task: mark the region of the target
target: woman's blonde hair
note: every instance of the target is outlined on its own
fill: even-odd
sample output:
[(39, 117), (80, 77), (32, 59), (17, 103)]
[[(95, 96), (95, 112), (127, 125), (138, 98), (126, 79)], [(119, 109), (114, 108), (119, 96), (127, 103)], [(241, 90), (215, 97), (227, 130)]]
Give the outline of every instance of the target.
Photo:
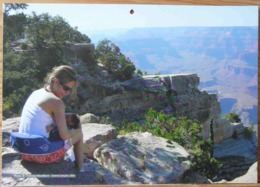
[(53, 68), (51, 74), (50, 72), (46, 78), (46, 83), (48, 86), (52, 82), (54, 78), (57, 78), (60, 82), (61, 84), (65, 84), (65, 83), (73, 81), (77, 82), (76, 72), (74, 70), (71, 66), (65, 65), (60, 65), (62, 66), (55, 67)]
[[(76, 73), (72, 67), (67, 65), (60, 65), (62, 66), (55, 67), (53, 68), (51, 73), (49, 73), (45, 80), (45, 86), (50, 85), (53, 81), (54, 78), (57, 78), (61, 84), (65, 84), (69, 82), (74, 81), (77, 83), (77, 77)], [(73, 89), (71, 95), (72, 97), (75, 96), (76, 92), (76, 89)]]

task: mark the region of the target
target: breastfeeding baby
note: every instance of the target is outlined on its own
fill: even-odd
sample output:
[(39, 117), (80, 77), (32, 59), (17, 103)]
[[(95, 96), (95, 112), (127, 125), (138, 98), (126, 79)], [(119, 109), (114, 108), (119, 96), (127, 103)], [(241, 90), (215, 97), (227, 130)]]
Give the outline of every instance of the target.
[[(69, 130), (74, 129), (78, 129), (80, 126), (80, 120), (78, 116), (74, 113), (65, 113), (65, 114), (66, 119), (67, 127)], [(46, 126), (46, 131), (50, 133), (49, 134), (48, 140), (51, 141), (55, 141), (62, 140), (59, 135), (59, 133), (56, 125), (53, 124), (51, 125)]]

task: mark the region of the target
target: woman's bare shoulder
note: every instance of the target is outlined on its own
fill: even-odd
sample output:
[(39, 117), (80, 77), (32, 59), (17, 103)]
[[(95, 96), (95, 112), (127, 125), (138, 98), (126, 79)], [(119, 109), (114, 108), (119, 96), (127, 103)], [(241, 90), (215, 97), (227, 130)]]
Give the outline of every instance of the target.
[(56, 108), (65, 107), (64, 102), (59, 98), (55, 96), (50, 95), (50, 97), (49, 95), (46, 99), (46, 104), (47, 104), (53, 108), (55, 109)]
[(46, 98), (46, 103), (50, 103), (48, 104), (53, 105), (56, 107), (59, 107), (64, 106), (64, 102), (60, 99), (56, 97), (51, 96), (51, 97)]
[(49, 113), (53, 113), (56, 110), (60, 108), (65, 108), (64, 102), (59, 98), (54, 95), (54, 94), (50, 92), (46, 92), (41, 99), (40, 97), (39, 99), (39, 103), (37, 104), (47, 112)]

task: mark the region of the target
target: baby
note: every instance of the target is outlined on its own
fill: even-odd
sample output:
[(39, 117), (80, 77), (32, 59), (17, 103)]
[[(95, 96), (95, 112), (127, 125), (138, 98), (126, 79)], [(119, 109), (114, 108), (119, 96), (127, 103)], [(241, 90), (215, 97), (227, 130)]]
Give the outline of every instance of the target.
[[(78, 116), (74, 113), (65, 113), (66, 120), (67, 126), (69, 130), (72, 129), (78, 129), (80, 126), (80, 120)], [(51, 141), (55, 141), (62, 140), (59, 135), (59, 133), (56, 125), (52, 124), (53, 125), (49, 125), (46, 127), (46, 131), (50, 133), (49, 134), (48, 140)]]

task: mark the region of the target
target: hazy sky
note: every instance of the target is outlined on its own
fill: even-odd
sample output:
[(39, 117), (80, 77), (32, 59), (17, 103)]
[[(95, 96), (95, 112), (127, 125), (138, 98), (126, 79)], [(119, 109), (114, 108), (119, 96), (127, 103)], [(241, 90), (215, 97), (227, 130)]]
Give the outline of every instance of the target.
[[(165, 5), (126, 5), (78, 4), (37, 4), (27, 4), (30, 6), (23, 12), (30, 14), (33, 10), (38, 14), (48, 12), (51, 16), (60, 15), (73, 27), (77, 26), (79, 31), (87, 31), (103, 29), (122, 28), (145, 27), (157, 27), (180, 26), (258, 26), (258, 6), (187, 6)], [(130, 9), (134, 9), (134, 14), (130, 14)]]

